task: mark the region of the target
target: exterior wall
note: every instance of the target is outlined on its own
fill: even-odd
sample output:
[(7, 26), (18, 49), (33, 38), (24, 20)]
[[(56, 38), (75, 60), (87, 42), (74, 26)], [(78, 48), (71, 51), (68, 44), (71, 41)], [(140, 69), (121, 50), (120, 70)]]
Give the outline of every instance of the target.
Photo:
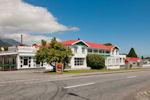
[(105, 60), (105, 65), (107, 69), (120, 69), (121, 66), (125, 65), (125, 63), (126, 55), (120, 55), (119, 53), (119, 49), (117, 48), (113, 48), (115, 49), (112, 49), (110, 53), (110, 57), (107, 57)]
[[(17, 49), (18, 55), (17, 56), (18, 64), (17, 68), (19, 69), (30, 68), (36, 68), (36, 63), (34, 59), (35, 53), (36, 53), (36, 49), (32, 47), (22, 46), (18, 46)], [(24, 65), (24, 60), (27, 59), (27, 65)]]
[[(35, 55), (37, 50), (36, 48), (27, 46), (17, 46), (19, 47), (14, 46), (13, 47), (9, 47), (8, 50), (9, 51), (1, 52), (0, 51), (0, 56), (7, 56), (7, 57), (9, 60), (12, 55), (16, 55), (16, 69), (20, 69), (31, 68), (38, 68), (43, 67), (43, 65), (42, 67), (40, 63), (39, 66), (36, 64), (36, 60), (34, 58)], [(26, 61), (27, 64), (24, 64), (24, 61)], [(26, 58), (28, 60), (25, 60)]]
[(126, 65), (127, 68), (133, 68), (138, 67), (142, 67), (143, 64), (142, 61), (138, 60), (139, 61), (129, 61)]
[[(92, 50), (92, 52), (88, 52), (89, 54), (98, 54), (105, 57), (105, 65), (107, 69), (120, 69), (120, 66), (125, 65), (125, 61), (126, 57), (125, 55), (120, 55), (119, 53), (119, 49), (117, 48), (112, 49), (110, 52), (107, 52), (107, 50), (102, 50), (98, 49), (97, 48), (98, 53), (97, 51), (96, 53), (93, 51), (96, 50), (96, 49), (90, 48), (87, 48)], [(101, 51), (104, 51), (102, 52), (98, 52)]]
[(122, 57), (120, 54), (119, 56), (107, 57), (105, 60), (105, 65), (107, 69), (120, 69), (120, 66), (125, 65), (125, 60), (126, 56), (122, 55)]
[[(86, 69), (87, 67), (86, 59), (87, 53), (87, 47), (84, 45), (74, 45), (70, 47), (73, 53), (73, 57), (71, 59), (70, 65), (71, 69)], [(83, 58), (84, 60), (83, 65), (75, 65), (75, 58)], [(85, 50), (83, 53), (82, 48), (85, 48)], [(76, 47), (77, 50), (75, 50)]]

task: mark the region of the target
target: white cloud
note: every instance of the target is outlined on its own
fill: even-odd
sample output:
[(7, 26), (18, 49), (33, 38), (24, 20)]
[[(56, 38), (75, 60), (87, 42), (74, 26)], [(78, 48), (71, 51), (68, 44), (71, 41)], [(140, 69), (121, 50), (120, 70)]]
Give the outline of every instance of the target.
[[(30, 4), (23, 2), (25, 1), (19, 0), (0, 0), (0, 36), (2, 36), (2, 34), (12, 34), (8, 37), (12, 36), (13, 38), (13, 35), (12, 33), (48, 33), (59, 32), (71, 30), (75, 30), (79, 28), (75, 27), (68, 27), (64, 25), (59, 23), (56, 19), (46, 8), (34, 6)], [(46, 38), (45, 36), (39, 35), (41, 36), (36, 36), (36, 38), (34, 39), (41, 38)]]
[[(32, 45), (34, 43), (40, 43), (42, 39), (47, 40), (45, 41), (49, 41), (53, 38), (52, 37), (48, 37), (44, 35), (40, 35), (30, 34), (23, 34), (23, 43), (27, 44), (31, 44)], [(5, 34), (4, 33), (3, 38), (9, 38), (17, 40), (19, 43), (21, 40), (21, 34), (17, 33), (13, 33), (15, 34), (11, 34), (7, 35), (9, 34)], [(62, 41), (61, 40), (57, 38), (58, 41)]]

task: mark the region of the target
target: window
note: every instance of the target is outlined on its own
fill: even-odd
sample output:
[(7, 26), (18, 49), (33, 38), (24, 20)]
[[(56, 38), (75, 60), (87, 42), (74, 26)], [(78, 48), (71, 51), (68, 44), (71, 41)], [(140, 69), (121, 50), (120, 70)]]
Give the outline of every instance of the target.
[(84, 65), (84, 58), (74, 58), (74, 62), (75, 66), (79, 66)]
[(107, 51), (103, 50), (103, 54), (104, 53)]
[(27, 65), (28, 65), (28, 58), (24, 58), (24, 63), (22, 64)]
[(99, 50), (99, 53), (102, 53), (102, 50)]
[(96, 49), (95, 48), (94, 53), (98, 53), (98, 50)]
[(74, 53), (77, 53), (77, 49), (79, 48), (75, 47), (74, 48)]
[(92, 49), (88, 49), (88, 53), (92, 53)]
[(109, 54), (111, 52), (107, 50), (106, 53)]
[(85, 48), (82, 48), (82, 53), (85, 53)]

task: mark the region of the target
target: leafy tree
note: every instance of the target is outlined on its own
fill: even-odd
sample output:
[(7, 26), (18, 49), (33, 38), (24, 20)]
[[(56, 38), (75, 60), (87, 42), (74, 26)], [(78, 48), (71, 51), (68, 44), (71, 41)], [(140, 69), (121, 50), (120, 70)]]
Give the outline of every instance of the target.
[(144, 56), (141, 56), (141, 59), (144, 59)]
[(93, 69), (100, 69), (105, 67), (105, 60), (102, 56), (95, 54), (88, 54), (87, 57), (87, 65)]
[(48, 54), (49, 50), (47, 46), (46, 48), (46, 43), (48, 43), (44, 40), (41, 40), (41, 46), (37, 52), (35, 57), (38, 63), (39, 62), (47, 62), (48, 60)]
[(128, 55), (126, 56), (129, 57), (138, 57), (134, 49), (135, 48), (131, 48), (131, 49)]
[(48, 43), (44, 43), (46, 42), (42, 40), (42, 45), (39, 50), (38, 50), (36, 55), (36, 59), (41, 62), (42, 60), (42, 62), (46, 62), (52, 65), (55, 63), (56, 65), (57, 61), (59, 64), (60, 62), (64, 64), (64, 66), (68, 64), (70, 62), (72, 54), (72, 52), (70, 48), (66, 47), (61, 43), (56, 40), (56, 38), (53, 38), (49, 44), (50, 45), (45, 45)]

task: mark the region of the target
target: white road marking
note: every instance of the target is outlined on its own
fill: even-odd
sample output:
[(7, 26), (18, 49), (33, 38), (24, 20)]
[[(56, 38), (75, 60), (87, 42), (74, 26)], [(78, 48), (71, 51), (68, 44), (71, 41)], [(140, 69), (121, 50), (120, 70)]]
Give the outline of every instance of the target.
[(126, 78), (128, 78), (129, 79), (138, 77), (136, 76), (131, 76)]
[(86, 83), (88, 84), (83, 84), (71, 86), (63, 87), (67, 89), (72, 88), (80, 87), (85, 86), (92, 85), (96, 83)]

